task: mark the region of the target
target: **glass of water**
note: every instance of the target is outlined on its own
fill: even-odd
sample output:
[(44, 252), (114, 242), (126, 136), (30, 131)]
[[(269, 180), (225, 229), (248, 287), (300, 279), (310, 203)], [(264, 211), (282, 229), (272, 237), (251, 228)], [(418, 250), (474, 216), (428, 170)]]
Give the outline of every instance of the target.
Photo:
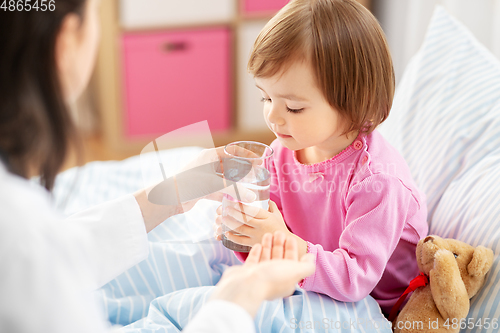
[[(254, 202), (245, 204), (268, 210), (269, 206), (270, 188), (270, 173), (266, 168), (267, 162), (273, 155), (273, 149), (267, 145), (262, 143), (251, 141), (241, 141), (228, 144), (225, 148), (225, 152), (229, 157), (223, 161), (223, 174), (225, 179), (235, 182), (256, 193), (256, 199)], [(223, 233), (232, 229), (222, 224), (222, 241), (224, 246), (232, 250), (239, 252), (249, 252), (251, 247), (238, 244), (227, 239)], [(226, 216), (225, 212), (225, 208), (236, 203), (241, 205), (239, 193), (235, 185), (235, 198), (229, 194), (225, 194), (222, 202), (223, 212), (223, 216)]]

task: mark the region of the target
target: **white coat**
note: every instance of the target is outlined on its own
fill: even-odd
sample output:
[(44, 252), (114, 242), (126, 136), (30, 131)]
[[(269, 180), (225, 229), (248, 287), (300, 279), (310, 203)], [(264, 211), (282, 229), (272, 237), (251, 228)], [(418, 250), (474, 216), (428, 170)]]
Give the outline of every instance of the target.
[[(49, 193), (41, 187), (25, 179), (8, 173), (4, 165), (0, 164), (0, 332), (19, 333), (105, 332), (110, 329), (91, 296), (92, 292), (148, 256), (148, 243), (142, 214), (135, 198), (131, 195), (90, 209), (65, 219), (55, 211)], [(247, 312), (235, 304), (223, 301), (213, 301), (203, 308), (183, 332), (199, 332), (255, 332), (253, 320)]]

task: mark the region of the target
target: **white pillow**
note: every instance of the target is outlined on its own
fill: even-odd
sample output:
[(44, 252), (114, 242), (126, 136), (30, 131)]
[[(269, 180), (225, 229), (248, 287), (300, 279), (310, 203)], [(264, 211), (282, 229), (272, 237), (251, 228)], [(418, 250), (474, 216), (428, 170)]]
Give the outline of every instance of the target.
[[(430, 233), (443, 237), (459, 239), (475, 246), (481, 244), (491, 248), (496, 254), (500, 253), (500, 62), (483, 47), (465, 27), (439, 6), (435, 11), (422, 47), (409, 64), (397, 91), (390, 117), (381, 127), (381, 132), (402, 154), (408, 163), (415, 181), (427, 196)], [(500, 273), (500, 264), (498, 256), (482, 290), (473, 300), (469, 317), (476, 323), (478, 319), (489, 320), (491, 329), (475, 326), (462, 332), (498, 332), (498, 323), (494, 328), (490, 322), (500, 320)]]

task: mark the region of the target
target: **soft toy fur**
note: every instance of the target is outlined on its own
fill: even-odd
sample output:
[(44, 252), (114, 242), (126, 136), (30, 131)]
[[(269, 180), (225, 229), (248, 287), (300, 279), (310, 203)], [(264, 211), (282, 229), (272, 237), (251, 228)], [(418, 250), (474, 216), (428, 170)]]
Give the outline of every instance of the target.
[(484, 283), (486, 273), (490, 270), (493, 262), (493, 251), (481, 246), (475, 248), (458, 240), (441, 238), (437, 236), (428, 236), (418, 242), (416, 253), (418, 265), (421, 272), (428, 276), (429, 284), (414, 291), (409, 300), (393, 323), (394, 332), (460, 332), (460, 320), (466, 317), (469, 311), (470, 299), (475, 295)]

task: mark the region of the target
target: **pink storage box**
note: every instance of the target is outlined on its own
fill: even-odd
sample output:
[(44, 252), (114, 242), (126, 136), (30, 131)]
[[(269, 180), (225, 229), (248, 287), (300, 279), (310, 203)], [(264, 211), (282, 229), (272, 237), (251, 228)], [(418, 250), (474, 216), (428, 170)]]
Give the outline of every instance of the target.
[(212, 131), (222, 131), (230, 128), (230, 64), (230, 37), (229, 30), (225, 28), (152, 33), (129, 33), (122, 36), (123, 57), (125, 120), (125, 137), (157, 137), (177, 129), (200, 121), (207, 120)]
[(243, 0), (242, 8), (245, 14), (254, 15), (261, 13), (277, 12), (289, 2), (289, 0)]

